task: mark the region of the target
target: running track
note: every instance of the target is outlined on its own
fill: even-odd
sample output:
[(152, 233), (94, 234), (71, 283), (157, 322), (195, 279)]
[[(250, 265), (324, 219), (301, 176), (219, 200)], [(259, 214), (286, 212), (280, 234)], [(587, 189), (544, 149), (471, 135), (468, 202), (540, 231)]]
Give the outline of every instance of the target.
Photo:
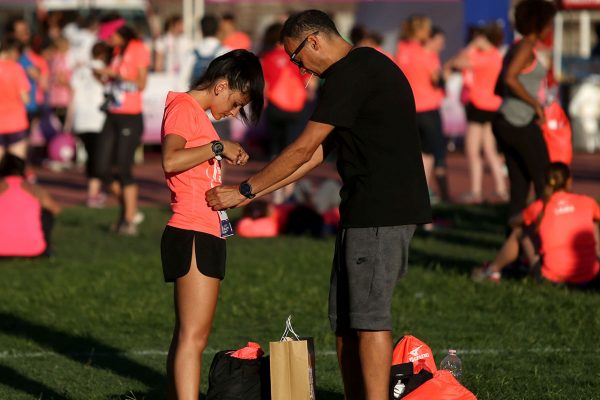
[[(49, 191), (54, 198), (64, 207), (68, 207), (85, 204), (86, 194), (86, 182), (81, 168), (77, 167), (69, 171), (55, 172), (40, 168), (35, 170), (38, 182)], [(141, 205), (158, 207), (168, 205), (170, 197), (161, 168), (159, 153), (147, 153), (144, 163), (135, 167), (134, 172), (139, 184)], [(576, 154), (572, 168), (574, 177), (574, 191), (600, 199), (600, 154)], [(448, 153), (448, 168), (450, 192), (453, 199), (459, 201), (463, 193), (467, 191), (469, 183), (467, 162), (465, 157), (460, 153)], [(239, 183), (264, 165), (264, 162), (249, 162), (247, 166), (243, 167), (228, 166), (224, 174), (225, 183)], [(334, 164), (325, 164), (320, 166), (310, 174), (315, 179), (331, 178), (338, 179)], [(493, 193), (493, 182), (490, 174), (486, 172), (484, 179), (484, 193)], [(114, 199), (109, 201), (108, 205), (116, 205)], [(400, 182), (390, 182), (390, 185), (403, 184)]]

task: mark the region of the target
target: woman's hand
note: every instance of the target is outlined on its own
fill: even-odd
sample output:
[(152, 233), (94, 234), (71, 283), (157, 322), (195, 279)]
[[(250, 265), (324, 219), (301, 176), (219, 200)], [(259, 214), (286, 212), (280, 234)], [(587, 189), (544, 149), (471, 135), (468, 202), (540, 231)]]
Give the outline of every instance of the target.
[(224, 147), (223, 152), (223, 156), (229, 164), (236, 165), (245, 165), (249, 159), (249, 156), (239, 143), (234, 142), (225, 140), (221, 141)]
[(544, 109), (542, 105), (538, 103), (534, 108), (537, 115), (538, 124), (542, 125), (545, 124), (546, 120)]

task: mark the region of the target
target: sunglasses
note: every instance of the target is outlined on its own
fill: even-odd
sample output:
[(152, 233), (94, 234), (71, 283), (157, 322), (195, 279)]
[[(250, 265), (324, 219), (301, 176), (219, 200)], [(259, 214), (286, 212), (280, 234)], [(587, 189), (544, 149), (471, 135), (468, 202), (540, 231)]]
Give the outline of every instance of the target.
[(320, 31), (316, 31), (306, 36), (305, 38), (291, 55), (290, 57), (290, 61), (297, 66), (302, 69), (306, 69), (305, 68), (303, 64), (302, 61), (300, 61), (296, 60), (296, 58), (300, 52), (305, 46), (307, 43), (308, 38), (311, 36), (318, 35)]

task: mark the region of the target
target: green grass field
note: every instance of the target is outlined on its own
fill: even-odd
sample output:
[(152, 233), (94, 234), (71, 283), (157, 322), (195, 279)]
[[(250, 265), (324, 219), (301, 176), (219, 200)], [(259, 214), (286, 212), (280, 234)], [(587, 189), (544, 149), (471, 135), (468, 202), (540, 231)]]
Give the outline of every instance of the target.
[[(146, 209), (147, 218), (140, 238), (121, 238), (107, 233), (115, 211), (77, 208), (64, 211), (55, 228), (55, 257), (53, 259), (0, 261), (0, 399), (161, 399), (165, 397), (165, 359), (173, 325), (172, 286), (163, 283), (158, 242), (169, 213), (156, 209)], [(412, 243), (409, 273), (397, 288), (394, 304), (396, 338), (407, 331), (427, 342), (433, 348), (438, 364), (447, 348), (457, 348), (463, 363), (464, 384), (482, 399), (600, 399), (600, 293), (580, 292), (527, 280), (505, 280), (500, 285), (472, 283), (468, 277), (471, 267), (493, 256), (503, 239), (503, 209), (498, 207), (448, 207), (436, 209), (450, 223), (446, 228), (427, 235), (419, 232)], [(206, 373), (215, 351), (240, 347), (250, 340), (259, 342), (264, 347), (281, 335), (287, 315), (293, 314), (297, 333), (316, 337), (318, 399), (343, 399), (341, 382), (334, 354), (334, 343), (327, 319), (327, 298), (333, 240), (285, 237), (265, 240), (231, 239), (228, 244), (228, 273), (223, 284), (209, 350), (205, 356), (202, 392), (206, 392)]]

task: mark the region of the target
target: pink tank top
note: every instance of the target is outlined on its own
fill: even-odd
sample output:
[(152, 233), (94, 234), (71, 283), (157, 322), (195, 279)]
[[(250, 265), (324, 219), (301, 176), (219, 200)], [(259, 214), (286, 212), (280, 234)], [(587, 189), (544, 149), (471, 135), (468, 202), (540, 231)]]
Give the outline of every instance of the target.
[(43, 233), (41, 222), (41, 206), (39, 200), (31, 194), (22, 188), (23, 177), (11, 176), (4, 178), (9, 187), (4, 191), (0, 193), (0, 235), (0, 256), (22, 256), (26, 257), (37, 256), (43, 253), (46, 248), (46, 244)]

